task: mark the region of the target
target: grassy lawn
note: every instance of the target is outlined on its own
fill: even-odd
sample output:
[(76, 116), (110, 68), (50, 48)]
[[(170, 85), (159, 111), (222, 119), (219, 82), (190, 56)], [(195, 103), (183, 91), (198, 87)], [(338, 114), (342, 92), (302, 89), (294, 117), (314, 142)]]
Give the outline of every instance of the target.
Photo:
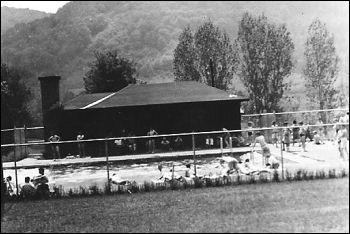
[(308, 181), (244, 185), (213, 188), (192, 189), (180, 191), (164, 191), (126, 195), (102, 196), (15, 203), (6, 214), (1, 226), (1, 232), (349, 232), (349, 178), (333, 179)]

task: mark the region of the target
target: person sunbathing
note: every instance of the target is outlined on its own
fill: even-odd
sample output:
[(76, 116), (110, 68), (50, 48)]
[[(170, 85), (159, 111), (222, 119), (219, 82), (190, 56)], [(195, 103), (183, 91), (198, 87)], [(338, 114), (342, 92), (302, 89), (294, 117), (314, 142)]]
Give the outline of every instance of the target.
[(130, 181), (123, 179), (115, 173), (114, 172), (111, 178), (110, 177), (110, 181), (112, 184), (119, 185), (125, 185), (130, 184)]
[(195, 173), (194, 172), (191, 168), (191, 165), (190, 164), (186, 164), (186, 168), (185, 175), (186, 178), (193, 178), (195, 177)]

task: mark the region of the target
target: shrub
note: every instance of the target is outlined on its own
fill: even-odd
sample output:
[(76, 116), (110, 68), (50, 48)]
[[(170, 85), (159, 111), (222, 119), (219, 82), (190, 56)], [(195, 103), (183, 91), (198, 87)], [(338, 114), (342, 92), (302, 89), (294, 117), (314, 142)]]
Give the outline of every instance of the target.
[(73, 197), (74, 195), (73, 190), (71, 189), (69, 189), (68, 194), (69, 197)]
[(256, 182), (255, 177), (254, 176), (250, 176), (249, 181), (250, 184), (255, 184)]
[(87, 189), (85, 187), (81, 186), (79, 188), (79, 194), (78, 192), (79, 196), (85, 196), (89, 195), (89, 193)]
[(267, 183), (268, 182), (267, 175), (265, 174), (260, 174), (259, 177), (259, 182), (263, 183)]
[(336, 178), (336, 170), (334, 169), (330, 169), (328, 175), (329, 178)]
[(104, 185), (104, 194), (111, 194), (111, 187), (109, 182), (106, 182)]
[(197, 177), (196, 177), (192, 180), (194, 180), (194, 187), (197, 188), (201, 188), (205, 185), (204, 184), (203, 180), (202, 180)]
[(101, 192), (97, 185), (91, 185), (93, 186), (89, 186), (90, 194), (93, 195), (101, 195)]
[(326, 176), (324, 171), (323, 170), (321, 171), (316, 171), (316, 173), (315, 178), (318, 179), (324, 179)]
[(279, 174), (277, 170), (274, 170), (273, 175), (273, 181), (275, 182), (279, 182), (280, 181)]
[(130, 187), (130, 191), (133, 193), (135, 193), (140, 192), (140, 188), (137, 184), (136, 182), (133, 182)]
[(286, 171), (286, 180), (288, 181), (292, 181), (293, 179), (292, 173), (288, 171)]
[(314, 172), (313, 171), (308, 174), (308, 178), (309, 180), (313, 180), (314, 178)]
[(306, 170), (302, 170), (302, 179), (304, 180), (308, 180), (308, 172)]
[(341, 177), (343, 178), (347, 176), (347, 173), (345, 169), (342, 169), (341, 172)]
[(299, 181), (303, 179), (302, 175), (303, 171), (302, 170), (298, 170), (296, 173), (295, 178), (298, 182)]
[(54, 185), (53, 188), (54, 191), (52, 195), (53, 198), (60, 198), (64, 196), (64, 192), (62, 188), (62, 186), (58, 186)]
[(214, 186), (218, 186), (216, 187), (221, 186), (224, 184), (223, 177), (218, 177), (220, 178), (215, 178), (214, 182)]
[(237, 180), (236, 184), (240, 185), (241, 183), (242, 185), (242, 178), (240, 174), (237, 175)]
[(177, 180), (174, 180), (170, 181), (170, 189), (172, 190), (176, 190), (180, 189), (180, 184)]
[(149, 192), (153, 190), (151, 189), (154, 189), (154, 187), (152, 183), (145, 181), (144, 184), (144, 190), (145, 192)]

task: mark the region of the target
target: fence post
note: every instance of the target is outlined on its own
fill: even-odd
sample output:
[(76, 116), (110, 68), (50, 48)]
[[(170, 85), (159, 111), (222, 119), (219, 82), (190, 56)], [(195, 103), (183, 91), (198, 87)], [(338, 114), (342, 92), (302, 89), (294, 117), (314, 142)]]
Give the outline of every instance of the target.
[(282, 180), (284, 180), (284, 169), (283, 154), (283, 142), (282, 141), (283, 137), (282, 133), (283, 135), (283, 131), (280, 132), (282, 132), (281, 137), (281, 161), (282, 175)]
[(107, 193), (110, 193), (110, 182), (109, 167), (109, 157), (108, 146), (108, 142), (106, 138), (105, 143), (105, 152), (106, 156), (107, 170), (107, 187), (108, 185), (107, 190), (108, 188)]
[(195, 177), (197, 175), (196, 172), (196, 160), (195, 145), (195, 137), (193, 133), (192, 135), (192, 145), (193, 153), (194, 163), (194, 167)]
[(1, 157), (1, 222), (3, 221), (5, 204), (5, 192), (6, 186), (4, 178), (3, 170), (3, 166), (2, 155)]
[[(27, 134), (26, 133), (27, 129), (25, 124), (24, 127), (24, 143), (27, 143), (27, 135), (26, 137)], [(24, 146), (25, 148), (24, 149), (26, 157), (28, 156), (28, 146)]]
[(233, 158), (233, 154), (232, 143), (232, 138), (230, 135), (229, 139), (230, 153), (230, 154)]
[[(17, 165), (16, 160), (17, 162), (16, 153), (16, 145), (14, 148), (14, 159), (15, 173), (16, 189), (16, 193), (17, 197), (19, 195), (18, 192), (18, 180), (17, 169)], [(16, 128), (14, 125), (14, 133), (16, 129)]]
[(223, 158), (223, 139), (224, 138), (220, 137), (220, 145), (221, 155)]

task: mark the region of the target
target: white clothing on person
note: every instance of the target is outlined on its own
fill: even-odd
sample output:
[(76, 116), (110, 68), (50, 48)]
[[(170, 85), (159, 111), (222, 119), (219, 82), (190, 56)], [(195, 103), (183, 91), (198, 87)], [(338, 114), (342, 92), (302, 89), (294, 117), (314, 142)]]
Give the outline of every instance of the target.
[(113, 184), (122, 185), (126, 184), (130, 181), (123, 179), (115, 173), (114, 173), (110, 179)]
[(238, 172), (242, 173), (243, 174), (250, 174), (250, 170), (242, 163), (238, 163), (237, 166)]
[(262, 156), (266, 158), (271, 156), (270, 150), (267, 145), (265, 139), (263, 135), (259, 135), (261, 136), (256, 137), (253, 147), (254, 148), (256, 143), (259, 143), (261, 147), (262, 151)]
[(339, 122), (342, 123), (348, 123), (349, 121), (349, 116), (347, 115), (340, 117)]
[(17, 188), (16, 188), (15, 184), (11, 181), (6, 180), (6, 182), (7, 190), (10, 196), (16, 195)]
[(206, 145), (213, 146), (214, 145), (214, 141), (213, 138), (207, 138), (206, 141)]
[(190, 178), (194, 178), (195, 176), (195, 175), (194, 171), (190, 168), (186, 168), (185, 175), (185, 177)]
[(261, 136), (256, 137), (255, 142), (255, 143), (259, 143), (262, 149), (263, 148), (267, 146), (264, 136), (261, 135)]
[(78, 136), (77, 134), (77, 140), (83, 140), (84, 139), (84, 135), (83, 134), (79, 134)]

